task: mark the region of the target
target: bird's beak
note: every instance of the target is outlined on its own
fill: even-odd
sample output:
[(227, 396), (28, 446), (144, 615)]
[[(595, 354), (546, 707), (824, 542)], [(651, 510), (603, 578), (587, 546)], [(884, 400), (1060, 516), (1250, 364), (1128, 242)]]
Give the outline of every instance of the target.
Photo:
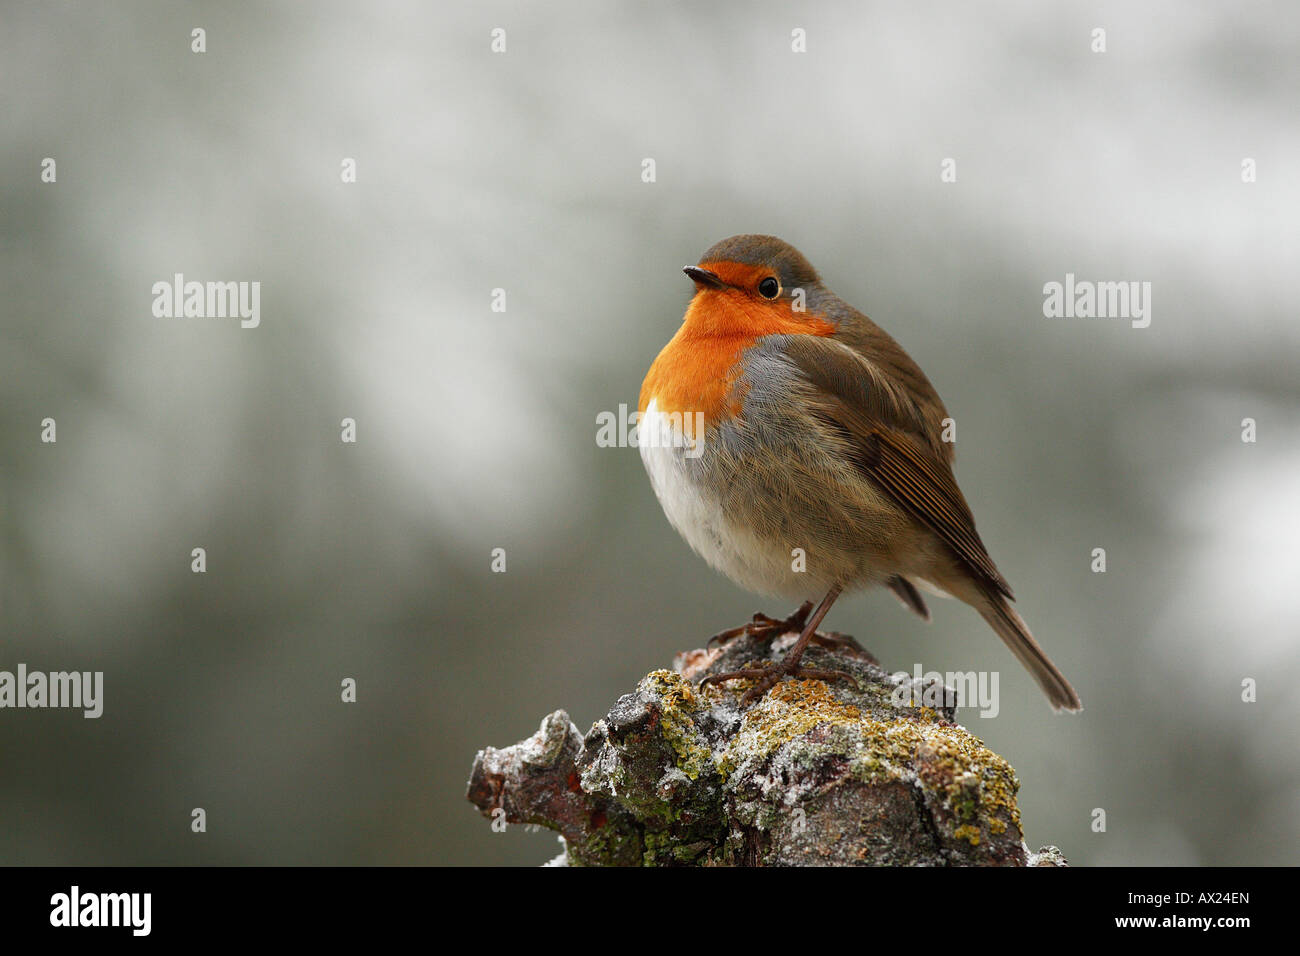
[(725, 285), (718, 275), (710, 270), (695, 266), (686, 266), (682, 271), (699, 286), (711, 288), (721, 288)]

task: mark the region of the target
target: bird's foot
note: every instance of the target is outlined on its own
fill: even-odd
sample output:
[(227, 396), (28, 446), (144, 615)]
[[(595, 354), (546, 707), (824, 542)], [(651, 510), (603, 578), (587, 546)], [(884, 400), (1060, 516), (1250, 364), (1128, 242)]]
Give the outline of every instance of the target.
[(872, 656), (852, 636), (836, 632), (825, 634), (819, 631), (812, 635), (810, 642), (824, 648), (843, 651), (848, 650), (868, 657)]
[(741, 707), (747, 706), (763, 697), (769, 690), (786, 677), (798, 679), (814, 679), (826, 681), (839, 680), (855, 681), (856, 677), (846, 672), (824, 669), (803, 667), (796, 664), (792, 667), (786, 660), (762, 665), (741, 670), (709, 675), (700, 682), (700, 689), (711, 683), (719, 684), (731, 680), (743, 679), (755, 681), (753, 686), (749, 688), (741, 698)]
[[(760, 612), (754, 614), (751, 621), (743, 625), (722, 631), (712, 636), (705, 646), (709, 649), (716, 644), (720, 646), (742, 636), (758, 638), (763, 641), (771, 641), (783, 635), (801, 633), (813, 608), (812, 602), (808, 600), (785, 619), (775, 619)], [(809, 641), (823, 648), (855, 651), (861, 654), (868, 653), (853, 637), (837, 632), (823, 633), (819, 631), (813, 634)]]
[(772, 618), (760, 612), (754, 614), (752, 620), (745, 624), (722, 631), (712, 636), (706, 644), (706, 648), (711, 648), (714, 644), (723, 645), (741, 636), (754, 637), (764, 641), (769, 641), (788, 633), (801, 633), (813, 608), (812, 601), (806, 601), (784, 620)]

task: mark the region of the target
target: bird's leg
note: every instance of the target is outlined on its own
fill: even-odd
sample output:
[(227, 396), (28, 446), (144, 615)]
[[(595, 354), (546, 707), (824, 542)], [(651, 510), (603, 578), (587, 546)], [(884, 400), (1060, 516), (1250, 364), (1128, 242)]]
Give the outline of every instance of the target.
[(710, 683), (719, 683), (736, 679), (748, 679), (756, 681), (742, 698), (740, 703), (744, 706), (760, 698), (779, 681), (787, 676), (799, 678), (830, 680), (853, 680), (852, 676), (844, 672), (800, 667), (799, 663), (808, 646), (817, 634), (817, 628), (842, 590), (840, 584), (834, 584), (810, 617), (806, 620), (799, 638), (785, 658), (781, 661), (743, 670), (716, 674), (705, 677), (700, 684), (701, 688)]

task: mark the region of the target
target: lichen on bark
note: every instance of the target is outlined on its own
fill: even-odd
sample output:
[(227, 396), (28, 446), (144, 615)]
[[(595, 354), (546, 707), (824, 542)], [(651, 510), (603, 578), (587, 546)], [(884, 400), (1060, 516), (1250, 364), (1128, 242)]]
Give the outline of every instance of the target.
[[(912, 678), (887, 674), (866, 652), (811, 650), (810, 666), (847, 672), (853, 681), (786, 680), (751, 706), (740, 707), (747, 680), (699, 689), (702, 676), (781, 656), (786, 638), (769, 645), (740, 638), (720, 649), (679, 654), (673, 669), (652, 671), (583, 737), (562, 710), (547, 716), (536, 735), (504, 750), (484, 749), (475, 760), (467, 796), (488, 817), (549, 827), (560, 832), (568, 865), (1064, 865), (1064, 858), (1053, 846), (1031, 855), (1024, 844), (1016, 798), (1019, 782), (1011, 765), (957, 722), (951, 693), (923, 694)], [(929, 698), (943, 702), (939, 707), (913, 704)]]

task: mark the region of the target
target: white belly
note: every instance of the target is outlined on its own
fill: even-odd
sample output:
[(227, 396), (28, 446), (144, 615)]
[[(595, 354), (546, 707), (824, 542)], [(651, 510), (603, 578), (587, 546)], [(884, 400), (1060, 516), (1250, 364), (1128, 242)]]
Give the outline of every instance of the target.
[(799, 598), (819, 598), (825, 590), (825, 582), (805, 572), (796, 570), (796, 557), (787, 545), (758, 537), (742, 523), (728, 518), (717, 493), (701, 481), (700, 475), (708, 472), (706, 457), (711, 453), (706, 439), (700, 458), (690, 458), (694, 450), (663, 439), (669, 434), (680, 436), (680, 429), (658, 410), (653, 399), (637, 424), (641, 455), (655, 492), (670, 523), (705, 561), (740, 585), (756, 593)]

